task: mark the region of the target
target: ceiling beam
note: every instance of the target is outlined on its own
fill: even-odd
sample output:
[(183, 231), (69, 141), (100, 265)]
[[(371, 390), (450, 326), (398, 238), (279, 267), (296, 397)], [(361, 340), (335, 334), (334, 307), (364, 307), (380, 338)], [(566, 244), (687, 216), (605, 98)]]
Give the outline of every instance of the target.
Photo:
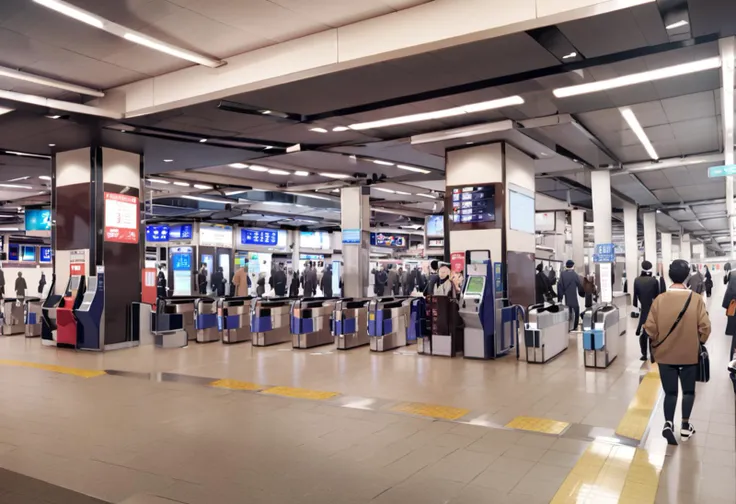
[[(722, 86), (721, 93), (723, 142), (724, 152), (724, 165), (734, 165), (734, 92), (735, 78), (734, 60), (736, 56), (736, 38), (730, 37), (718, 40), (722, 63), (721, 68)], [(736, 229), (734, 229), (734, 220), (736, 216), (734, 212), (734, 177), (729, 175), (725, 178), (726, 188), (726, 201), (730, 234), (731, 257), (734, 257), (734, 244), (736, 240)]]

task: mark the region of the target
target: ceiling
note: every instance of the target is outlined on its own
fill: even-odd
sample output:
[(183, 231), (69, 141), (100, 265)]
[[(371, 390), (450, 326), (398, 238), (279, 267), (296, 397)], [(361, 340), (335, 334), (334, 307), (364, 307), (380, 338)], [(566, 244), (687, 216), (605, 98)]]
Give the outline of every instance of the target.
[[(458, 128), (503, 124), (503, 130), (472, 136), (473, 142), (507, 140), (536, 159), (537, 191), (587, 209), (591, 207), (589, 170), (611, 169), (615, 202), (633, 201), (645, 209), (658, 210), (657, 225), (668, 232), (689, 232), (723, 251), (717, 241), (728, 228), (725, 216), (724, 181), (707, 179), (707, 168), (716, 162), (671, 164), (631, 172), (627, 167), (650, 160), (646, 151), (618, 109), (630, 106), (661, 159), (717, 154), (723, 150), (720, 69), (711, 70), (574, 97), (556, 98), (552, 90), (719, 56), (718, 38), (736, 33), (736, 2), (686, 1), (688, 26), (675, 32), (665, 28), (671, 2), (654, 2), (589, 18), (345, 70), (160, 113), (114, 121), (70, 113), (53, 120), (54, 109), (0, 102), (17, 110), (0, 116), (0, 149), (46, 154), (87, 145), (101, 127), (105, 145), (143, 153), (149, 176), (212, 185), (213, 190), (174, 189), (172, 184), (153, 184), (154, 216), (192, 218), (215, 217), (271, 224), (318, 227), (339, 226), (339, 188), (370, 182), (374, 220), (390, 224), (419, 223), (424, 215), (441, 209), (445, 144), (413, 145), (412, 136)], [(285, 0), (73, 0), (74, 4), (142, 32), (218, 59), (423, 3), (415, 0), (316, 1)], [(5, 0), (0, 6), (0, 46), (15, 48), (0, 56), (1, 64), (103, 90), (184, 67), (188, 64), (62, 17), (27, 0)], [(451, 117), (357, 131), (345, 127), (353, 124), (468, 105), (514, 95), (522, 96), (524, 104)], [(0, 180), (10, 180), (30, 165), (35, 170), (49, 169), (47, 160), (0, 156)], [(0, 88), (83, 102), (79, 95), (0, 78)], [(290, 172), (286, 175), (229, 166), (234, 162)], [(327, 178), (324, 173), (344, 175), (344, 179)], [(213, 199), (205, 202), (181, 195)]]

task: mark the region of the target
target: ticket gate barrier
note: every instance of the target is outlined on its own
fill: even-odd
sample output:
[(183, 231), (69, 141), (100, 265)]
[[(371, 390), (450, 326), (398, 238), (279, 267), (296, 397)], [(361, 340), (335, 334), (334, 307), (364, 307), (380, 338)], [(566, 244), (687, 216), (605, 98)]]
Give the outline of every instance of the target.
[(236, 297), (220, 298), (218, 302), (218, 324), (222, 330), (222, 339), (223, 343), (230, 344), (248, 341), (252, 340), (251, 329), (251, 304), (254, 303), (254, 297), (250, 296)]
[(366, 345), (370, 343), (368, 332), (368, 306), (371, 300), (369, 299), (361, 299), (346, 298), (336, 301), (333, 314), (333, 334), (337, 340), (337, 349), (344, 350)]
[(2, 324), (0, 331), (2, 335), (11, 335), (24, 333), (24, 298), (6, 298), (2, 300)]
[(157, 312), (168, 314), (178, 313), (182, 315), (183, 323), (183, 328), (187, 335), (189, 341), (197, 341), (197, 329), (195, 323), (195, 303), (198, 298), (194, 297), (175, 297), (166, 299), (160, 298), (158, 302), (163, 306)]
[[(182, 348), (188, 346), (188, 335), (184, 325), (184, 313), (168, 313), (164, 311), (151, 312), (150, 326), (150, 330), (153, 336), (154, 345), (159, 348)], [(160, 303), (160, 307), (164, 308), (164, 303)]]
[(430, 296), (427, 301), (430, 307), (430, 315), (431, 319), (429, 339), (423, 338), (421, 353), (430, 355), (451, 357), (455, 357), (458, 351), (463, 351), (463, 331), (462, 320), (459, 313), (457, 301), (447, 296)]
[(408, 330), (410, 323), (410, 311), (412, 298), (378, 298), (370, 301), (368, 315), (368, 333), (370, 340), (370, 351), (382, 352), (408, 345)]
[(24, 305), (25, 337), (37, 337), (41, 336), (42, 328), (42, 303), (40, 298), (25, 298)]
[(266, 346), (283, 343), (291, 341), (290, 322), (290, 304), (293, 300), (289, 298), (266, 299), (262, 298), (257, 298), (251, 304), (251, 322), (252, 342), (253, 346)]
[(292, 344), (293, 348), (305, 349), (335, 343), (330, 322), (336, 299), (332, 298), (305, 298), (291, 302), (291, 324)]
[(619, 328), (619, 311), (616, 306), (599, 304), (585, 311), (583, 322), (583, 343), (584, 363), (585, 367), (598, 368), (606, 368), (617, 358), (620, 333)]
[(557, 356), (569, 347), (569, 311), (566, 305), (543, 303), (530, 306), (527, 311), (527, 320), (525, 324), (523, 341), (524, 345), (524, 351), (518, 353), (522, 359), (532, 363), (545, 363)]
[(218, 341), (220, 340), (220, 331), (218, 326), (217, 299), (206, 297), (202, 297), (195, 300), (195, 307), (194, 316), (196, 332), (196, 341), (199, 343), (204, 343)]
[(62, 296), (54, 294), (55, 290), (56, 276), (53, 274), (48, 296), (42, 305), (41, 313), (42, 321), (41, 339), (43, 345), (51, 345), (55, 344), (57, 327), (57, 309), (62, 300)]

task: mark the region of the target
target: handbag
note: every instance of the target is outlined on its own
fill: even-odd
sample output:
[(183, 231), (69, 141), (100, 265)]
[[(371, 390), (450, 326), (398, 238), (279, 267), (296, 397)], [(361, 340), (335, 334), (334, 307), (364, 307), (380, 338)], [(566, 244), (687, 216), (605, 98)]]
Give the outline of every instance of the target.
[(672, 333), (680, 322), (688, 308), (693, 294), (691, 291), (684, 305), (666, 336), (660, 341), (651, 345), (652, 349), (659, 348), (657, 347), (661, 346)]
[(710, 377), (710, 365), (709, 354), (704, 344), (700, 343), (699, 347), (698, 362), (698, 375), (696, 381), (705, 383), (709, 381)]
[(732, 299), (729, 304), (727, 310), (726, 315), (730, 317), (736, 315), (736, 299)]

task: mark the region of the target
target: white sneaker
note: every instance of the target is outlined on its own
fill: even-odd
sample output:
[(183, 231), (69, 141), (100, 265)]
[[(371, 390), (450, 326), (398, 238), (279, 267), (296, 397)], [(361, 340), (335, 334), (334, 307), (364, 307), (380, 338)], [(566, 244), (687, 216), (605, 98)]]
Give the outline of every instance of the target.
[(666, 421), (663, 428), (662, 432), (662, 436), (666, 439), (669, 445), (678, 445), (674, 432), (674, 427), (672, 422)]
[(690, 439), (696, 432), (691, 422), (687, 424), (689, 425), (685, 428), (681, 428), (680, 434), (681, 436), (682, 441), (686, 441)]

